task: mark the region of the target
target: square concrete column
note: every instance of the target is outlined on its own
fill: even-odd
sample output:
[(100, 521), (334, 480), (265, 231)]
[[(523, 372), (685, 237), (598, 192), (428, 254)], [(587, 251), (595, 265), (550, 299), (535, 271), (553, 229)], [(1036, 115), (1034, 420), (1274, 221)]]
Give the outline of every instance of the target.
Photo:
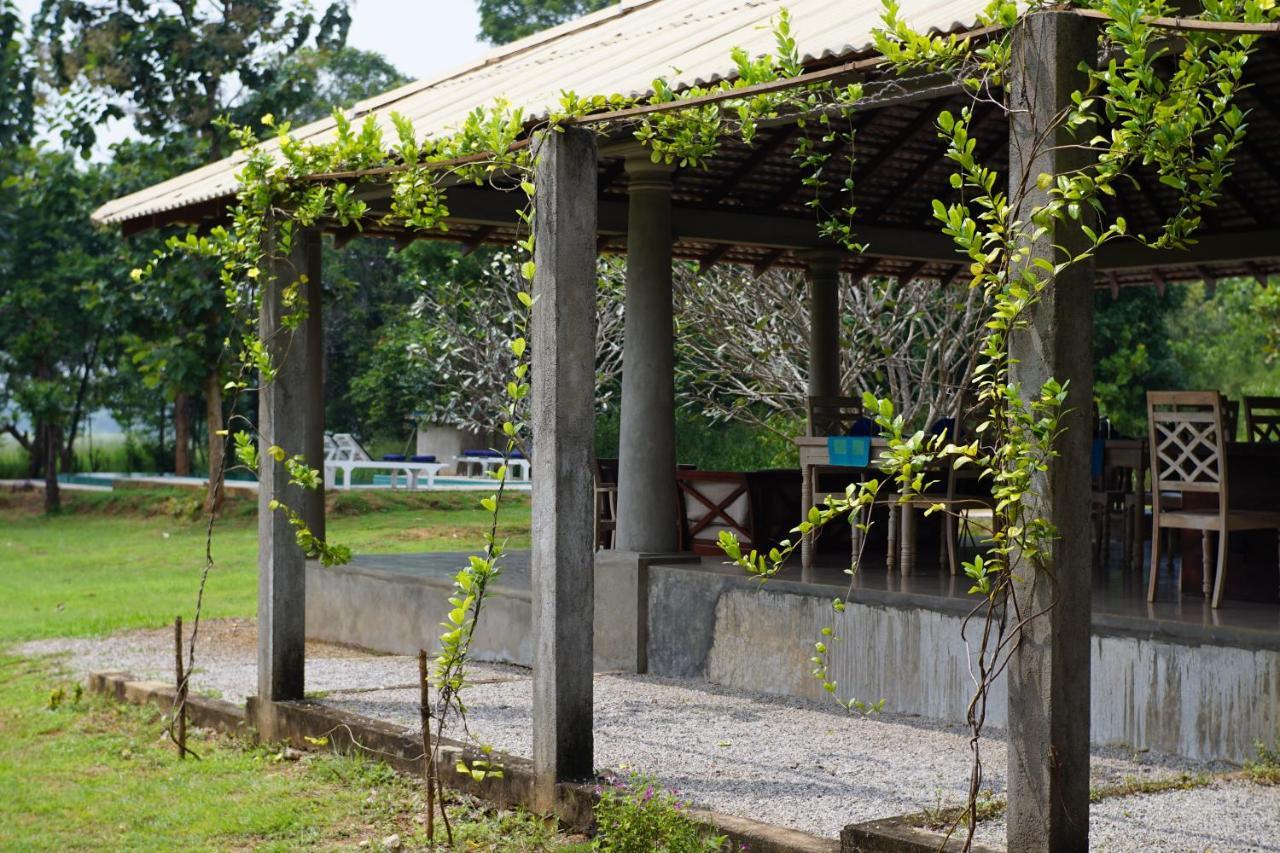
[[(1090, 692), (1090, 421), (1092, 386), (1093, 263), (1077, 264), (1055, 277), (1032, 312), (1029, 328), (1012, 336), (1012, 352), (1017, 361), (1012, 378), (1031, 398), (1049, 377), (1069, 383), (1058, 459), (1032, 484), (1031, 511), (1050, 520), (1059, 532), (1041, 569), (1026, 563), (1013, 567), (1022, 615), (1038, 614), (1025, 625), (1008, 667), (1008, 849), (1023, 851), (1080, 851), (1088, 848)], [(1057, 116), (1070, 106), (1070, 94), (1085, 85), (1078, 63), (1097, 57), (1096, 28), (1085, 19), (1067, 13), (1047, 12), (1029, 15), (1014, 34), (1013, 68), (1010, 77), (1010, 172), (1016, 220), (1028, 222), (1032, 210), (1045, 204), (1046, 195), (1036, 187), (1038, 175), (1065, 173), (1088, 165), (1072, 136), (1054, 127)], [(1054, 245), (1077, 251), (1087, 244), (1077, 224), (1052, 225), (1031, 246), (1031, 259), (1062, 260)]]
[[(310, 459), (317, 446), (323, 456), (322, 400), (313, 399), (320, 391), (315, 380), (313, 337), (319, 327), (320, 241), (318, 232), (296, 228), (288, 254), (271, 261), (262, 292), (259, 331), (277, 373), (273, 381), (262, 383), (259, 392), (259, 519), (258, 698), (265, 702), (303, 699), (304, 687), (305, 590), (305, 557), (285, 513), (268, 506), (274, 498), (305, 515), (316, 515), (316, 494), (290, 484), (285, 466), (266, 451), (274, 444), (291, 456), (304, 453)], [(286, 305), (285, 290), (296, 286), (310, 316), (290, 331), (284, 320), (292, 309)], [(269, 255), (275, 255), (274, 240), (269, 239)], [(319, 495), (319, 514), (323, 515), (323, 494)]]
[(807, 265), (809, 292), (809, 314), (810, 322), (808, 395), (812, 397), (842, 396), (841, 379), (839, 266), (843, 253), (832, 249), (807, 251), (803, 257)]
[(624, 551), (662, 553), (675, 551), (678, 544), (675, 466), (674, 340), (672, 290), (671, 166), (653, 163), (645, 151), (628, 156), (629, 200), (623, 367), (619, 448), (617, 547)]
[(589, 131), (571, 128), (542, 135), (536, 145), (535, 273), (530, 337), (532, 398), (532, 597), (534, 630), (533, 717), (533, 758), (538, 809), (553, 811), (557, 781), (589, 779), (593, 774), (593, 696), (594, 418), (597, 192), (597, 156), (594, 136)]

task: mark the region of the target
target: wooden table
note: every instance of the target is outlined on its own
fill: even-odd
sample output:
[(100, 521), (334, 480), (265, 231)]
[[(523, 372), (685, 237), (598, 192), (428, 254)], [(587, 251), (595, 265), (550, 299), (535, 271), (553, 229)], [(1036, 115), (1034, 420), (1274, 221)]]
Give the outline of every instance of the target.
[[(1121, 468), (1131, 471), (1133, 493), (1135, 497), (1128, 549), (1129, 565), (1141, 569), (1145, 536), (1145, 483), (1148, 461), (1148, 446), (1146, 441), (1138, 439), (1108, 439), (1104, 445), (1104, 469)], [(811, 507), (824, 501), (828, 493), (814, 493), (818, 474), (860, 472), (868, 469), (833, 466), (830, 460), (827, 436), (806, 436), (795, 439), (802, 476), (802, 491), (801, 504), (802, 518), (807, 518)], [(887, 559), (888, 569), (893, 570), (898, 562), (898, 549), (901, 549), (901, 568), (904, 575), (912, 574), (915, 566), (915, 512), (896, 512), (897, 508), (890, 505), (889, 547)], [(813, 535), (802, 537), (801, 548), (802, 567), (812, 568), (815, 557)], [(874, 436), (871, 440), (871, 462), (867, 468), (874, 468), (874, 461), (888, 446), (888, 441)]]
[[(799, 455), (799, 462), (802, 476), (801, 499), (801, 519), (807, 519), (812, 506), (824, 502), (829, 493), (815, 494), (815, 485), (819, 473), (857, 473), (868, 469), (831, 465), (828, 436), (803, 436), (795, 439)], [(801, 560), (803, 569), (812, 569), (815, 557), (814, 537), (811, 532), (801, 538)], [(882, 438), (871, 438), (871, 460), (889, 445)]]

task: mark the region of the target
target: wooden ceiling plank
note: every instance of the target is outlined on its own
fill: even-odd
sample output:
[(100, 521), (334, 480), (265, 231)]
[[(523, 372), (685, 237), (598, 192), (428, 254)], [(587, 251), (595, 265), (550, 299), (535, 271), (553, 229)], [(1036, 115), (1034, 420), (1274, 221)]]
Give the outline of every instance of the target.
[(722, 182), (704, 197), (703, 202), (710, 206), (716, 205), (735, 190), (741, 181), (748, 176), (791, 138), (797, 129), (794, 123), (782, 127), (766, 140), (756, 145), (752, 150), (749, 156), (728, 174)]

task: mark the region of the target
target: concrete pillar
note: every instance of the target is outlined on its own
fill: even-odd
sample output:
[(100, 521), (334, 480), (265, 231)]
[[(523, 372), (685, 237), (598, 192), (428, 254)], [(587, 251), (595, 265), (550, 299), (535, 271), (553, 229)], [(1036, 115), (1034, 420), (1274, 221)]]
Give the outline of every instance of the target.
[[(1048, 473), (1035, 479), (1031, 497), (1033, 512), (1050, 520), (1059, 532), (1041, 571), (1026, 564), (1013, 567), (1022, 615), (1039, 614), (1025, 626), (1008, 668), (1008, 849), (1023, 851), (1075, 851), (1088, 849), (1090, 681), (1090, 417), (1092, 394), (1093, 263), (1079, 263), (1055, 277), (1032, 312), (1029, 328), (1012, 336), (1012, 352), (1017, 361), (1012, 377), (1030, 398), (1051, 377), (1070, 384), (1058, 453)], [(1085, 19), (1067, 13), (1047, 12), (1030, 15), (1015, 31), (1011, 91), (1010, 175), (1025, 176), (1025, 196), (1016, 177), (1010, 195), (1018, 205), (1012, 218), (1025, 222), (1047, 196), (1035, 186), (1039, 174), (1060, 174), (1088, 165), (1076, 139), (1054, 125), (1055, 118), (1070, 105), (1070, 94), (1085, 85), (1078, 64), (1097, 55), (1096, 27)], [(1055, 244), (1077, 252), (1086, 242), (1077, 225), (1050, 226), (1031, 246), (1030, 257), (1060, 261)]]
[[(309, 306), (314, 315), (290, 331), (283, 322), (290, 310), (286, 304), (285, 289), (298, 287), (306, 305), (319, 290), (319, 233), (296, 228), (288, 255), (272, 260), (261, 298), (259, 330), (277, 373), (272, 381), (261, 383), (259, 394), (259, 520), (258, 698), (265, 701), (302, 700), (304, 691), (305, 559), (285, 512), (269, 508), (273, 498), (304, 514), (315, 511), (315, 496), (301, 487), (290, 485), (284, 462), (277, 462), (268, 449), (275, 444), (289, 456), (308, 453), (322, 439), (313, 398), (317, 390), (311, 365), (313, 328), (319, 323), (319, 305)], [(269, 256), (277, 252), (269, 236)]]
[(312, 533), (322, 540), (326, 535), (324, 475), (325, 387), (325, 349), (323, 319), (322, 238), (317, 232), (307, 249), (307, 358), (308, 429), (305, 453), (308, 465), (320, 472), (320, 484), (316, 489), (307, 491), (304, 500), (304, 516)]
[(809, 397), (833, 397), (842, 395), (841, 381), (839, 268), (842, 253), (835, 250), (814, 250), (805, 254), (808, 272), (810, 329), (808, 393)]
[(532, 600), (535, 637), (533, 687), (533, 756), (538, 809), (552, 811), (557, 781), (589, 779), (593, 773), (593, 632), (594, 480), (593, 476), (597, 195), (597, 160), (594, 136), (590, 131), (572, 128), (543, 135), (537, 143), (534, 302), (530, 329), (532, 400)]
[(674, 415), (674, 343), (672, 291), (671, 167), (652, 163), (645, 152), (629, 156), (625, 164), (629, 177), (628, 253), (625, 301), (625, 328), (620, 429), (617, 546), (618, 550), (653, 553), (675, 551), (678, 543), (675, 474), (676, 457)]

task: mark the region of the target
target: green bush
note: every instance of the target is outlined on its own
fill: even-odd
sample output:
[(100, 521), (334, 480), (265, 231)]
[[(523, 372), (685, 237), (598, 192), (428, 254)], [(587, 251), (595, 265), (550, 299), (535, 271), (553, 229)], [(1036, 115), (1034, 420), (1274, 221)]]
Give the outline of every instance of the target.
[(687, 812), (687, 805), (678, 798), (677, 794), (666, 790), (649, 778), (634, 774), (627, 780), (610, 775), (599, 789), (599, 800), (594, 810), (597, 829), (593, 848), (610, 853), (649, 853), (656, 850), (665, 853), (701, 853), (728, 849), (726, 836), (712, 834), (709, 828), (691, 818)]
[[(676, 410), (676, 431), (677, 461), (682, 464), (691, 464), (704, 471), (750, 471), (774, 468), (794, 468), (798, 466), (798, 453), (794, 444), (777, 433), (753, 424), (737, 421), (715, 421), (706, 415), (686, 408)], [(601, 458), (618, 458), (620, 414), (616, 407), (608, 412), (596, 415), (596, 455)], [(775, 428), (781, 433), (795, 435), (802, 434), (803, 425), (779, 418)]]

